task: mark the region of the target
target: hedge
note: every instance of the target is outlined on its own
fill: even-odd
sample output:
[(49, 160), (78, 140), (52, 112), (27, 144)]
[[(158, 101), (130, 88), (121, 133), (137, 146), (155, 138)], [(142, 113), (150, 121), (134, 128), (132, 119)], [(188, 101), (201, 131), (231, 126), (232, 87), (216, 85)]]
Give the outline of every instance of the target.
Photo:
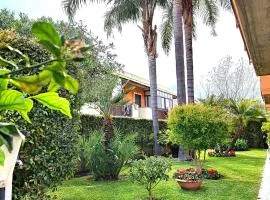
[[(152, 154), (151, 149), (153, 145), (153, 137), (152, 124), (152, 120), (144, 119), (136, 119), (128, 117), (113, 117), (113, 121), (116, 128), (125, 134), (133, 133), (137, 133), (138, 135), (137, 140), (137, 144), (146, 151), (147, 154)], [(103, 119), (101, 116), (87, 115), (81, 115), (81, 119), (82, 135), (87, 136), (89, 136), (93, 131), (102, 129), (103, 127)], [(164, 134), (167, 129), (167, 122), (164, 120), (160, 120), (159, 123), (160, 134)]]
[[(2, 112), (1, 115), (4, 121), (13, 122), (17, 124), (20, 130), (26, 133), (26, 140), (19, 153), (20, 159), (22, 160), (23, 164), (22, 168), (15, 168), (13, 182), (13, 199), (48, 199), (46, 192), (48, 188), (55, 188), (55, 186), (63, 180), (73, 175), (76, 168), (78, 155), (77, 150), (77, 140), (80, 128), (79, 117), (76, 117), (74, 110), (77, 100), (76, 95), (70, 95), (64, 90), (59, 90), (60, 95), (68, 98), (72, 106), (73, 120), (69, 120), (65, 116), (58, 112), (50, 110), (40, 104), (35, 105), (29, 116), (32, 120), (32, 124), (26, 123), (19, 114), (15, 112)], [(48, 59), (50, 55), (38, 44), (33, 40), (18, 36), (15, 32), (9, 31), (0, 31), (0, 41), (4, 42), (17, 49), (29, 57), (32, 64), (43, 61)], [(0, 55), (7, 60), (17, 60), (20, 58), (17, 54), (6, 49), (0, 49)], [(23, 62), (19, 67), (24, 67)], [(67, 67), (72, 68), (72, 66)]]

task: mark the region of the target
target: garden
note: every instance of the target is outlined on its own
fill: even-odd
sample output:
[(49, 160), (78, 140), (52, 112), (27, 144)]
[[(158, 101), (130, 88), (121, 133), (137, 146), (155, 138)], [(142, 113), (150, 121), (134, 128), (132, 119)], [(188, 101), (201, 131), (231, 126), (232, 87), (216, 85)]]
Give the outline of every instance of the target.
[[(233, 99), (218, 95), (212, 95), (197, 101), (181, 102), (170, 111), (166, 120), (158, 120), (156, 115), (152, 114), (152, 120), (113, 116), (112, 111), (116, 106), (124, 106), (127, 102), (126, 97), (134, 88), (123, 89), (127, 83), (120, 82), (115, 74), (123, 70), (123, 65), (118, 63), (112, 44), (106, 45), (91, 33), (83, 23), (68, 23), (44, 17), (34, 20), (22, 13), (17, 19), (12, 12), (5, 9), (0, 11), (0, 112), (0, 139), (1, 147), (0, 156), (1, 166), (5, 167), (10, 154), (19, 146), (14, 143), (16, 137), (20, 136), (24, 140), (19, 152), (17, 163), (14, 169), (12, 185), (12, 199), (101, 199), (151, 199), (256, 199), (258, 194), (269, 141), (270, 124), (267, 120), (267, 115), (261, 102), (253, 99), (241, 98)], [(107, 22), (107, 30), (110, 34), (113, 28), (121, 28), (119, 16), (112, 15)], [(82, 106), (89, 103), (99, 114), (98, 116), (84, 115), (79, 112)], [(156, 40), (153, 27), (148, 26), (150, 38), (145, 39), (146, 47), (154, 44)], [(157, 56), (155, 46), (146, 49), (150, 65)], [(155, 87), (150, 76), (150, 91)], [(157, 5), (162, 6), (168, 5), (161, 0)], [(157, 101), (152, 94), (152, 103)], [(151, 111), (155, 114), (155, 105)], [(152, 5), (153, 10), (157, 4)]]

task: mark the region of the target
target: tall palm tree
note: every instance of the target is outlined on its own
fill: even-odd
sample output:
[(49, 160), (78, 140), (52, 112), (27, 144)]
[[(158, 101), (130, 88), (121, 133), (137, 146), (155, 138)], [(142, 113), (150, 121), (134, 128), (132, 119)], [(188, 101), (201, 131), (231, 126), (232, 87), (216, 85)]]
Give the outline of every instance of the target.
[[(194, 16), (196, 15), (201, 18), (206, 25), (212, 27), (212, 34), (215, 35), (215, 25), (217, 21), (218, 15), (218, 5), (229, 11), (231, 8), (230, 0), (171, 0), (172, 3), (169, 3), (166, 9), (163, 14), (163, 21), (161, 33), (162, 33), (162, 46), (165, 52), (165, 53), (169, 53), (172, 36), (172, 30), (179, 26), (178, 30), (182, 29), (182, 19), (184, 23), (184, 32), (178, 32), (174, 32), (174, 39), (175, 47), (178, 42), (183, 37), (183, 33), (185, 34), (186, 65), (187, 69), (187, 84), (188, 102), (193, 104), (194, 100), (194, 86), (193, 63), (193, 59), (192, 40), (195, 36), (195, 29)], [(179, 46), (175, 50), (176, 58), (180, 58), (184, 55), (183, 51), (179, 51)], [(176, 69), (181, 68), (181, 71), (184, 71), (184, 60), (180, 65), (176, 63)], [(185, 87), (185, 81), (181, 81), (183, 83), (177, 82), (177, 88)], [(183, 77), (183, 73), (178, 73), (179, 69), (175, 75)], [(178, 97), (178, 102), (183, 103), (181, 97)], [(180, 48), (183, 49), (183, 39), (182, 41), (182, 45)], [(180, 11), (181, 15), (176, 13)], [(185, 97), (186, 93), (182, 96)]]
[[(107, 0), (103, 0), (103, 2), (107, 2), (109, 3), (113, 1), (112, 5), (109, 8), (105, 15), (105, 20), (104, 27), (106, 32), (110, 35), (112, 34), (114, 28), (118, 29), (118, 31), (122, 31), (122, 25), (126, 23), (130, 22), (134, 23), (141, 22), (141, 26), (138, 26), (142, 33), (145, 50), (148, 58), (148, 62), (150, 85), (151, 104), (152, 112), (153, 128), (155, 145), (154, 150), (156, 155), (160, 155), (160, 146), (158, 143), (158, 136), (159, 130), (157, 110), (157, 78), (156, 73), (157, 43), (157, 26), (153, 24), (154, 14), (157, 6), (165, 7), (167, 0)], [(87, 0), (64, 0), (64, 8), (71, 17), (81, 5), (87, 3)], [(96, 0), (88, 0), (94, 2)]]
[(238, 139), (244, 134), (244, 131), (248, 123), (248, 122), (261, 120), (266, 118), (266, 115), (263, 106), (257, 101), (252, 100), (248, 99), (242, 99), (237, 101), (233, 100), (230, 100), (229, 102), (225, 107), (229, 112), (231, 115), (233, 120), (232, 123), (234, 127), (234, 134), (231, 145), (231, 148), (234, 148), (237, 140)]

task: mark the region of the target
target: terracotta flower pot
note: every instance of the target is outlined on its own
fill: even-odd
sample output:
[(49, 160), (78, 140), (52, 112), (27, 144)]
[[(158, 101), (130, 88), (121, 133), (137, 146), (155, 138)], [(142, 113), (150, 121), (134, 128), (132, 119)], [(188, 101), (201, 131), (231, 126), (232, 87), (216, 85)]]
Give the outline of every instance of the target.
[(200, 187), (203, 181), (201, 180), (195, 181), (191, 181), (176, 179), (176, 180), (181, 188), (187, 190), (198, 190)]

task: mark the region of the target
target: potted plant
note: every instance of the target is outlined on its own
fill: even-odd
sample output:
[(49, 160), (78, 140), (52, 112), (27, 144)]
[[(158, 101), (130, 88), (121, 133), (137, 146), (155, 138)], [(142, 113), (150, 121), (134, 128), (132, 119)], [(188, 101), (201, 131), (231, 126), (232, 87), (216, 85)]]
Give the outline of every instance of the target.
[(177, 171), (174, 175), (175, 180), (177, 181), (179, 185), (182, 189), (191, 190), (195, 190), (199, 189), (203, 181), (202, 178), (202, 173), (201, 168), (193, 169), (195, 168), (189, 168), (185, 170), (177, 170)]
[(206, 169), (202, 168), (202, 175), (204, 179), (208, 179), (215, 180), (222, 178), (222, 176), (217, 170), (213, 169)]

